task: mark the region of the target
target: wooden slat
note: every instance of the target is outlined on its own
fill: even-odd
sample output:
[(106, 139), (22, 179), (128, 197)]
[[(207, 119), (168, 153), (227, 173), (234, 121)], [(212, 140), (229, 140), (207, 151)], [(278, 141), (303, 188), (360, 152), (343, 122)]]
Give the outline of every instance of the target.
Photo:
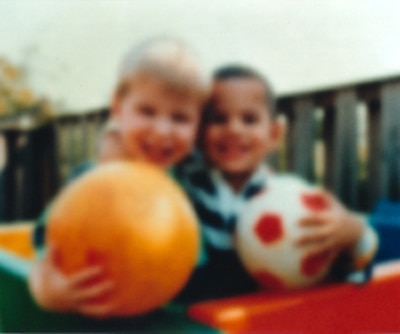
[(381, 106), (378, 100), (375, 99), (367, 101), (368, 123), (368, 193), (368, 200), (367, 207), (371, 210), (376, 202), (381, 196), (382, 192), (380, 182), (380, 171), (381, 159), (379, 158), (381, 154), (380, 149), (381, 145), (380, 141), (381, 137)]
[(20, 192), (18, 199), (18, 213), (17, 218), (26, 219), (36, 219), (44, 207), (54, 194), (55, 190), (58, 186), (58, 179), (56, 171), (58, 168), (58, 163), (56, 157), (56, 138), (54, 128), (52, 124), (47, 125), (37, 128), (25, 133), (25, 137), (19, 139), (23, 139), (23, 145), (20, 149), (20, 159), (18, 168), (20, 173), (19, 177), (21, 178), (16, 186)]
[(3, 132), (6, 141), (7, 157), (7, 163), (3, 172), (3, 187), (4, 193), (2, 213), (2, 219), (7, 220), (11, 220), (15, 218), (17, 212), (16, 211), (15, 203), (17, 196), (16, 182), (17, 176), (18, 163), (19, 151), (17, 145), (18, 137), (18, 132), (14, 130), (11, 130)]
[(314, 154), (315, 132), (315, 119), (314, 115), (315, 107), (312, 98), (306, 98), (295, 100), (293, 106), (293, 114), (290, 131), (294, 133), (290, 136), (291, 142), (290, 141), (291, 149), (291, 160), (290, 167), (292, 171), (313, 182), (315, 176), (314, 169)]
[(333, 180), (334, 166), (333, 160), (334, 158), (334, 149), (335, 127), (335, 121), (336, 121), (334, 108), (332, 106), (328, 107), (326, 105), (324, 109), (323, 128), (323, 134), (322, 132), (324, 147), (325, 145), (325, 159), (324, 163), (325, 167), (324, 184), (328, 189), (333, 189), (334, 179)]
[(89, 155), (89, 148), (90, 134), (88, 131), (88, 123), (89, 121), (87, 117), (82, 117), (80, 122), (81, 134), (82, 137), (80, 145), (80, 156), (81, 160), (83, 156), (86, 160)]
[[(40, 179), (36, 177), (36, 187), (42, 187), (39, 208), (33, 208), (34, 212), (40, 212), (38, 210), (42, 211), (46, 204), (50, 201), (57, 191), (60, 186), (60, 164), (58, 156), (58, 139), (56, 127), (54, 123), (50, 123), (42, 132), (37, 144), (37, 150), (41, 152), (41, 159), (37, 163), (38, 168), (40, 171)], [(37, 219), (37, 214), (33, 217)]]
[(66, 126), (68, 132), (68, 136), (67, 143), (68, 143), (66, 156), (67, 156), (66, 162), (67, 170), (66, 174), (68, 175), (72, 166), (75, 164), (76, 148), (74, 144), (75, 140), (74, 141), (75, 135), (75, 130), (74, 126), (70, 123)]
[[(17, 209), (17, 213), (16, 217), (19, 219), (28, 218), (33, 218), (34, 215), (39, 213), (32, 213), (38, 205), (40, 205), (39, 201), (43, 185), (37, 185), (35, 180), (40, 180), (41, 170), (38, 166), (42, 157), (41, 157), (44, 147), (40, 147), (37, 142), (40, 135), (40, 129), (36, 129), (31, 131), (20, 134), (19, 143), (20, 158), (18, 164), (17, 184), (15, 185), (18, 191), (18, 195), (16, 201)], [(51, 145), (51, 139), (49, 138), (47, 145)], [(36, 189), (35, 193), (32, 192)]]
[(68, 126), (65, 122), (61, 122), (57, 120), (56, 125), (56, 129), (58, 145), (57, 153), (59, 164), (60, 185), (63, 184), (68, 172), (68, 159), (69, 147), (68, 143), (69, 137), (69, 130)]
[(330, 117), (334, 117), (331, 141), (327, 155), (332, 155), (328, 163), (330, 176), (329, 181), (329, 187), (344, 203), (353, 208), (357, 207), (358, 202), (357, 185), (358, 187), (357, 176), (358, 170), (357, 147), (357, 97), (354, 90), (344, 90), (337, 93), (334, 104), (334, 113)]
[(381, 95), (382, 112), (381, 113), (381, 130), (380, 147), (379, 149), (381, 153), (377, 157), (380, 161), (380, 170), (379, 177), (380, 187), (378, 191), (379, 197), (388, 197), (392, 199), (400, 200), (400, 82), (388, 84), (382, 86)]

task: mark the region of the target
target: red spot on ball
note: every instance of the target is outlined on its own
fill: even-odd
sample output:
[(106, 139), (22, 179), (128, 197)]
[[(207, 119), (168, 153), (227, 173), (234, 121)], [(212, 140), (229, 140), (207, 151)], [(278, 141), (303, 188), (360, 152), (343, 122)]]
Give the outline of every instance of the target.
[(283, 280), (274, 274), (264, 270), (257, 272), (253, 274), (253, 276), (258, 283), (264, 288), (272, 290), (281, 290), (285, 289), (285, 284)]
[(313, 211), (322, 211), (328, 209), (329, 205), (327, 198), (322, 194), (318, 193), (304, 193), (301, 195), (301, 199), (304, 205), (309, 209)]
[(264, 243), (270, 243), (275, 242), (279, 240), (283, 237), (284, 232), (283, 231), (283, 226), (281, 218), (279, 215), (270, 213), (264, 213), (257, 222), (254, 227), (254, 232), (259, 239)]
[(320, 252), (322, 253), (313, 254), (306, 257), (301, 261), (301, 273), (307, 276), (312, 276), (316, 274), (323, 268), (327, 265), (329, 260), (330, 256), (329, 252)]

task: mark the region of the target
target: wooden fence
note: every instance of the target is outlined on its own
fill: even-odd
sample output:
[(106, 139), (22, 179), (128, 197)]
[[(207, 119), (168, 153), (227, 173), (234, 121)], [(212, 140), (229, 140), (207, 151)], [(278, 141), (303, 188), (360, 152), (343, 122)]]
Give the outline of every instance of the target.
[[(77, 115), (63, 115), (45, 123), (32, 120), (33, 114), (29, 113), (5, 119), (0, 124), (0, 135), (5, 143), (3, 153), (6, 163), (0, 174), (0, 221), (8, 221), (37, 218), (45, 206), (62, 186), (70, 170), (79, 163), (95, 156), (97, 137), (100, 129), (107, 117), (107, 109), (100, 109)], [(0, 147), (0, 155), (3, 151)]]
[(287, 119), (287, 148), (286, 153), (287, 169), (295, 172), (310, 180), (321, 182), (351, 208), (357, 209), (370, 210), (379, 198), (400, 199), (400, 76), (388, 78), (317, 91), (303, 93), (281, 98), (278, 104), (280, 113)]
[[(278, 100), (278, 111), (280, 119), (286, 126), (286, 136), (280, 151), (273, 161), (279, 170), (292, 171), (311, 181), (320, 183), (333, 192), (348, 206), (354, 209), (371, 210), (375, 202), (381, 198), (400, 199), (400, 75), (391, 77), (324, 89), (282, 96)], [(79, 163), (95, 156), (98, 134), (108, 115), (107, 108), (78, 114), (60, 116), (45, 125), (28, 127), (0, 125), (1, 134), (5, 139), (7, 151), (7, 163), (0, 175), (0, 220), (31, 219), (36, 217), (50, 199), (62, 185), (70, 170)]]

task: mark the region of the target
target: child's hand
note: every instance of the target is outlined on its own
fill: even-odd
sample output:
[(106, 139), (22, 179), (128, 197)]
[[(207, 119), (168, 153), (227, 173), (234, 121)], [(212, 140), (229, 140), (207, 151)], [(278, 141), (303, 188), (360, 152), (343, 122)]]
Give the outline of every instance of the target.
[(29, 284), (31, 292), (38, 304), (46, 309), (63, 312), (77, 312), (89, 316), (101, 318), (112, 310), (114, 305), (106, 298), (114, 287), (112, 282), (102, 277), (103, 273), (101, 267), (97, 266), (88, 267), (68, 277), (58, 270), (53, 261), (53, 250), (49, 247), (46, 257), (35, 264), (30, 275)]
[(328, 209), (323, 211), (312, 214), (300, 221), (300, 226), (306, 227), (305, 232), (295, 243), (300, 247), (308, 247), (310, 253), (314, 254), (327, 253), (334, 257), (339, 253), (345, 250), (351, 251), (351, 248), (356, 245), (363, 232), (363, 222), (358, 216), (349, 211), (336, 199), (331, 195), (327, 193), (322, 193), (328, 204)]

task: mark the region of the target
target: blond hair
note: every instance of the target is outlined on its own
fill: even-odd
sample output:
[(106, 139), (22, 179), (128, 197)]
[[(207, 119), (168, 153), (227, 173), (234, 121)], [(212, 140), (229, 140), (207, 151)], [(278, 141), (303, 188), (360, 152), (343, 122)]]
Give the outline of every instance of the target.
[(204, 101), (209, 92), (210, 86), (210, 76), (206, 70), (202, 67), (200, 60), (196, 52), (189, 47), (186, 43), (178, 39), (168, 38), (155, 38), (142, 42), (131, 49), (121, 63), (118, 75), (115, 96), (122, 96), (131, 89), (132, 81), (140, 75), (151, 76), (161, 80), (164, 83), (178, 93), (196, 97)]

